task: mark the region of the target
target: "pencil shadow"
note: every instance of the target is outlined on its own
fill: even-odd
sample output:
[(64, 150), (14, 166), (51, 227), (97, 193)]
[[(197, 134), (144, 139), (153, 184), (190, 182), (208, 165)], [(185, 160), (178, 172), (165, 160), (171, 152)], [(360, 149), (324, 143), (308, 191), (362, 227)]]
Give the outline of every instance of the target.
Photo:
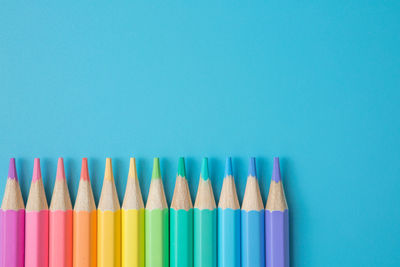
[(173, 182), (168, 182), (170, 181), (174, 181), (174, 173), (175, 173), (171, 166), (174, 166), (173, 162), (174, 161), (168, 158), (160, 158), (160, 166), (161, 172), (166, 198), (169, 207), (172, 200), (173, 192), (175, 183)]
[(31, 169), (30, 160), (26, 158), (20, 158), (16, 159), (16, 164), (18, 179), (20, 186), (22, 195), (25, 205), (26, 205), (27, 200), (29, 192), (30, 185)]
[(188, 182), (191, 195), (191, 198), (194, 205), (198, 183), (198, 179), (199, 175), (195, 171), (199, 169), (200, 168), (197, 160), (193, 157), (186, 157), (185, 160), (186, 178)]
[(76, 161), (72, 158), (64, 158), (64, 165), (66, 177), (66, 179), (71, 200), (72, 206), (73, 208), (75, 201), (77, 192), (70, 190), (77, 188), (80, 180), (80, 173), (78, 165)]
[(51, 158), (50, 158), (45, 157), (40, 159), (41, 164), (41, 168), (42, 178), (46, 195), (46, 199), (49, 206), (50, 208), (51, 202), (51, 198), (53, 190), (55, 179), (56, 178), (57, 162), (58, 159), (55, 160)]
[(91, 183), (94, 197), (96, 205), (97, 207), (99, 200), (101, 191), (102, 181), (102, 171), (100, 170), (104, 169), (105, 160), (102, 160), (98, 158), (88, 158), (88, 166)]
[[(289, 209), (289, 254), (290, 262), (291, 266), (295, 266), (294, 247), (294, 236), (296, 236), (295, 219), (292, 211), (291, 213), (290, 204), (292, 199), (291, 196), (292, 196), (291, 192), (292, 184), (294, 184), (293, 179), (296, 175), (294, 173), (294, 168), (293, 170), (294, 163), (291, 159), (284, 157), (285, 158), (280, 158), (280, 162), (281, 172), (285, 194)], [(298, 193), (296, 190), (296, 194)]]
[(145, 178), (150, 176), (150, 175), (148, 171), (151, 165), (143, 158), (136, 158), (136, 165), (139, 183), (141, 189), (142, 197), (145, 204), (147, 201), (147, 196), (150, 184), (150, 179)]

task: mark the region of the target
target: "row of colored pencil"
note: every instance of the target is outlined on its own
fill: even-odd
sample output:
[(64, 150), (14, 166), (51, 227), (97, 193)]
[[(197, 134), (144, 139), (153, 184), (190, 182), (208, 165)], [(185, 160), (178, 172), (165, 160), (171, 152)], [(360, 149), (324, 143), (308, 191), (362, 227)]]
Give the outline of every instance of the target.
[(271, 183), (266, 207), (264, 208), (256, 175), (255, 158), (250, 158), (249, 171), (242, 207), (240, 209), (230, 158), (226, 161), (225, 174), (218, 207), (217, 208), (209, 175), (207, 158), (203, 159), (197, 194), (194, 207), (190, 195), (183, 158), (179, 159), (175, 188), (170, 210), (167, 203), (160, 172), (159, 159), (154, 159), (152, 178), (146, 208), (144, 205), (137, 176), (135, 159), (131, 157), (127, 184), (122, 209), (119, 203), (113, 175), (111, 159), (107, 157), (103, 186), (97, 210), (93, 196), (89, 175), (87, 159), (83, 158), (80, 182), (74, 209), (72, 207), (65, 176), (63, 158), (58, 160), (57, 175), (49, 210), (43, 186), (39, 159), (35, 159), (32, 181), (27, 204), (25, 209), (18, 181), (14, 158), (10, 160), (10, 167), (4, 196), (0, 212), (0, 267), (121, 267), (136, 266), (163, 267), (167, 266), (182, 267), (188, 266), (203, 267), (234, 267), (238, 266), (251, 267), (265, 266), (270, 267), (289, 267), (289, 244), (288, 211), (280, 174), (279, 159), (275, 157)]

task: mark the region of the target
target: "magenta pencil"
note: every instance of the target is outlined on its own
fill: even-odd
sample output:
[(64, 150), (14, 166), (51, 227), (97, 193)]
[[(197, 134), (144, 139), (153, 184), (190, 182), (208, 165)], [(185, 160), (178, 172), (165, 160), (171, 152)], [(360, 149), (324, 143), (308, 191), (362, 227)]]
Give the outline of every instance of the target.
[(274, 160), (273, 172), (265, 213), (265, 219), (266, 251), (266, 267), (289, 267), (289, 219), (288, 208), (282, 184), (279, 163), (279, 158), (275, 157)]
[(24, 238), (25, 230), (24, 226), (25, 220), (25, 209), (18, 180), (15, 163), (15, 159), (11, 158), (10, 160), (8, 177), (5, 191), (0, 213), (0, 267), (24, 267)]
[(34, 162), (34, 167), (32, 181), (28, 199), (26, 208), (25, 237), (25, 267), (48, 267), (49, 229), (49, 215), (48, 206), (43, 185), (40, 167), (40, 161), (37, 157)]

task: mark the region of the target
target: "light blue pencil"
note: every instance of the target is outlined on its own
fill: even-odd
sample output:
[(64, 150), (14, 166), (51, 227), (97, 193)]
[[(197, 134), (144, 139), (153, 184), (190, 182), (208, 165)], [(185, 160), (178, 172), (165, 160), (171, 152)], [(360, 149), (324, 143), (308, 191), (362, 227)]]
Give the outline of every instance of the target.
[(218, 267), (240, 267), (240, 207), (237, 195), (236, 188), (233, 176), (231, 159), (229, 156), (226, 161), (225, 175), (219, 201), (218, 210)]
[(265, 225), (265, 216), (264, 207), (256, 175), (256, 169), (255, 158), (250, 158), (249, 171), (245, 192), (242, 205), (241, 216), (241, 257), (242, 267), (265, 267)]

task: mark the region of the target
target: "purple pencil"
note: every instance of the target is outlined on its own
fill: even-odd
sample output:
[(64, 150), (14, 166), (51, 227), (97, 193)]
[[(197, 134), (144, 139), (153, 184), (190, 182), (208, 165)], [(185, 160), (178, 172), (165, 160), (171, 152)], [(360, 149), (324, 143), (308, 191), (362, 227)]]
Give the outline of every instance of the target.
[(275, 156), (272, 177), (265, 213), (265, 219), (266, 251), (266, 267), (289, 267), (289, 219), (288, 208), (282, 184), (279, 163), (279, 158)]
[(24, 236), (25, 230), (24, 226), (25, 220), (25, 209), (18, 180), (15, 163), (15, 159), (11, 157), (10, 161), (8, 178), (0, 212), (0, 267), (24, 267)]

